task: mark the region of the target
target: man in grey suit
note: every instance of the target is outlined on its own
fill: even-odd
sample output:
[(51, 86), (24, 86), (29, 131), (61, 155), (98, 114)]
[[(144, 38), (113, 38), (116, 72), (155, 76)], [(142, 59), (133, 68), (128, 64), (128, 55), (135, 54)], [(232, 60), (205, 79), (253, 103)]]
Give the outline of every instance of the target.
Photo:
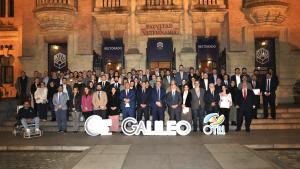
[(53, 104), (55, 107), (54, 109), (56, 114), (57, 120), (58, 125), (59, 129), (58, 133), (67, 133), (67, 114), (66, 116), (67, 110), (67, 104), (68, 98), (67, 94), (63, 92), (63, 87), (61, 84), (58, 88), (58, 93), (55, 93), (53, 96)]
[(193, 115), (193, 122), (194, 130), (192, 131), (196, 132), (197, 130), (197, 119), (199, 116), (199, 128), (202, 133), (203, 131), (203, 115), (202, 111), (204, 111), (205, 104), (204, 99), (205, 93), (205, 89), (199, 87), (200, 85), (199, 81), (198, 80), (194, 82), (195, 88), (191, 89), (191, 91), (190, 91), (192, 96), (191, 107)]
[(170, 85), (171, 81), (174, 80), (174, 77), (171, 77), (170, 74), (170, 70), (167, 70), (166, 73), (166, 75), (163, 79), (164, 88), (167, 89)]
[(242, 90), (243, 86), (243, 82), (247, 82), (248, 89), (252, 90), (252, 87), (251, 83), (248, 82), (248, 77), (246, 75), (242, 75), (242, 79), (241, 84), (240, 82), (238, 86), (237, 86), (239, 90)]
[(181, 109), (182, 101), (181, 93), (177, 91), (176, 92), (176, 87), (178, 87), (174, 84), (173, 83), (171, 87), (172, 91), (168, 93), (167, 92), (167, 97), (166, 99), (168, 107), (170, 118), (170, 120), (175, 120), (176, 117), (176, 121), (177, 123), (180, 119), (180, 113)]

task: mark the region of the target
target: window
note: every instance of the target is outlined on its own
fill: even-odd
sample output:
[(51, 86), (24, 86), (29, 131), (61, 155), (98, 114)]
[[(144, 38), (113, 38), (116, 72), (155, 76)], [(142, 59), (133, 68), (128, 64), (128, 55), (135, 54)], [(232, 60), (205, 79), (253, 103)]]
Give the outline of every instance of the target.
[(0, 17), (5, 17), (6, 11), (6, 0), (0, 0), (1, 1), (0, 4)]
[(1, 69), (1, 80), (2, 84), (7, 84), (11, 83), (12, 84), (14, 83), (13, 78), (13, 66), (2, 66)]

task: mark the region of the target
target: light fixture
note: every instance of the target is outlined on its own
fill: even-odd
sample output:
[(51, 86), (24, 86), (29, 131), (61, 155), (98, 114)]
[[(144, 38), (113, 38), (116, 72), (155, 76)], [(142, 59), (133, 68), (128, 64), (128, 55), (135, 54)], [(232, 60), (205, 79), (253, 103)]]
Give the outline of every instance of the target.
[(262, 42), (262, 45), (266, 45), (266, 42)]
[(111, 63), (108, 63), (108, 65), (111, 65)]
[(119, 66), (118, 65), (116, 69), (119, 70)]
[(53, 48), (56, 50), (58, 49), (58, 46), (55, 45)]

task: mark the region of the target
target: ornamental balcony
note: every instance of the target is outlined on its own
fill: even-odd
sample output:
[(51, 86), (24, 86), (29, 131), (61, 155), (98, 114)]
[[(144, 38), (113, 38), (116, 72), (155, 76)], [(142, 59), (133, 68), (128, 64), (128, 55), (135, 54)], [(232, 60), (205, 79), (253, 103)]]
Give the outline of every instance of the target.
[(142, 24), (152, 22), (168, 22), (179, 23), (180, 21), (180, 17), (183, 13), (182, 4), (182, 0), (139, 0), (137, 8), (136, 13), (139, 17), (139, 22)]
[(50, 30), (65, 30), (73, 26), (74, 23), (77, 15), (76, 0), (36, 0), (36, 7), (34, 11), (34, 14), (38, 21), (38, 25), (43, 29), (47, 31)]
[(243, 11), (248, 22), (255, 25), (255, 26), (262, 25), (277, 25), (281, 23), (286, 18), (286, 14), (289, 9), (289, 5), (286, 0), (246, 0), (245, 4), (244, 5)]

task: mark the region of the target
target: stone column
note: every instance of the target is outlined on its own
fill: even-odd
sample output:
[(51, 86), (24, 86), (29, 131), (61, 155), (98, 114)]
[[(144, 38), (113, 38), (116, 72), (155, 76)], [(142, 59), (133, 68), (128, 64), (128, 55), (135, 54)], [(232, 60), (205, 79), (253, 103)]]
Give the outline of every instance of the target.
[(136, 16), (135, 12), (136, 8), (136, 0), (131, 0), (130, 5), (131, 3), (130, 7), (131, 11), (130, 16), (130, 24), (131, 34), (130, 39), (131, 39), (127, 53), (131, 53), (131, 54), (135, 53), (139, 53), (138, 46), (136, 38), (137, 37), (136, 26)]
[(142, 56), (142, 54), (140, 53), (135, 53), (131, 54), (127, 53), (128, 54), (124, 54), (125, 58), (125, 67), (127, 70), (127, 72), (131, 72), (132, 67), (133, 68), (137, 70), (141, 69), (140, 68), (140, 64)]

